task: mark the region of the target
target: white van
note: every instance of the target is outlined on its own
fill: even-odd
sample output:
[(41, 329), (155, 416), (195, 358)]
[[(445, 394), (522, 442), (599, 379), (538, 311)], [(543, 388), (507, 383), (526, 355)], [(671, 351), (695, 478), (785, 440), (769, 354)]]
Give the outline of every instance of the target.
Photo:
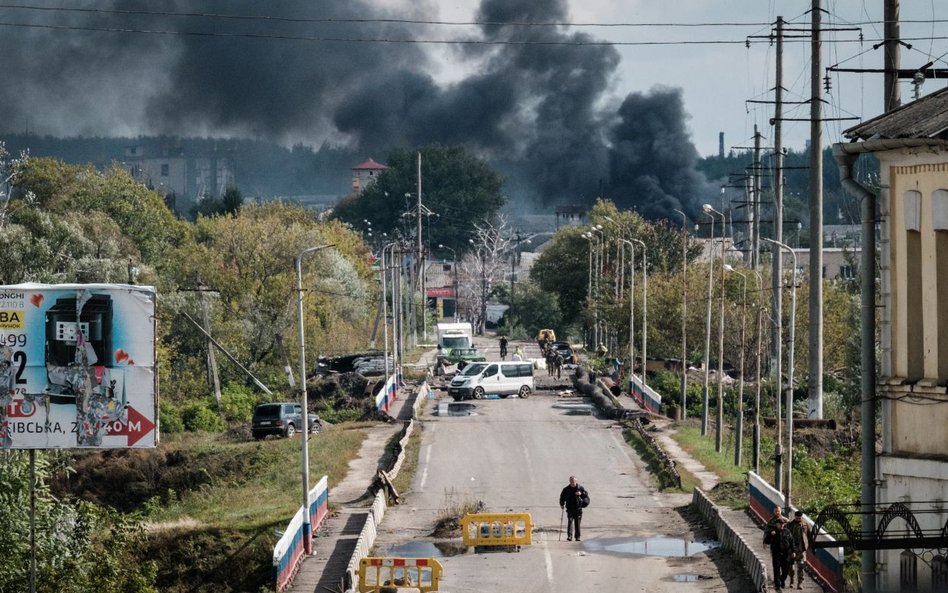
[(453, 378), (448, 388), (448, 394), (458, 401), (469, 398), (480, 399), (489, 394), (495, 394), (502, 398), (515, 394), (522, 398), (527, 398), (534, 389), (533, 364), (529, 362), (504, 361), (502, 362), (477, 362), (468, 364), (464, 369)]

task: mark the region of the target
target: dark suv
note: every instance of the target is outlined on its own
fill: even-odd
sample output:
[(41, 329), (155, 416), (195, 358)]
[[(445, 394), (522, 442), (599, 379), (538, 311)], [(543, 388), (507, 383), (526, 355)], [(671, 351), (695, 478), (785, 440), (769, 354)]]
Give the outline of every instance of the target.
[(550, 346), (552, 349), (563, 357), (564, 363), (569, 365), (576, 364), (575, 356), (569, 342), (561, 341), (555, 341)]
[[(252, 434), (254, 438), (259, 440), (269, 435), (292, 437), (302, 426), (302, 408), (300, 404), (288, 402), (259, 404), (255, 407), (252, 419)], [(318, 416), (309, 413), (308, 420), (310, 427), (310, 432), (317, 432), (319, 423)]]

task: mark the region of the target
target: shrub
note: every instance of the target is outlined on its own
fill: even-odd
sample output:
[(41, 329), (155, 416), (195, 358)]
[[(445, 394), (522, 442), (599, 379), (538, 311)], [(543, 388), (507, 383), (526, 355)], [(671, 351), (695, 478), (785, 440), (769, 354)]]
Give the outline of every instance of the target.
[(239, 384), (229, 383), (221, 390), (221, 412), (224, 418), (227, 423), (245, 423), (251, 421), (253, 410), (257, 403), (263, 403), (261, 397), (253, 390), (245, 386)]
[(192, 432), (197, 431), (218, 432), (224, 430), (224, 423), (217, 413), (211, 408), (209, 402), (204, 401), (187, 404), (181, 411), (181, 418), (184, 425), (185, 429)]
[(184, 431), (185, 427), (181, 417), (180, 412), (176, 406), (167, 400), (159, 399), (159, 424), (161, 433), (179, 433)]

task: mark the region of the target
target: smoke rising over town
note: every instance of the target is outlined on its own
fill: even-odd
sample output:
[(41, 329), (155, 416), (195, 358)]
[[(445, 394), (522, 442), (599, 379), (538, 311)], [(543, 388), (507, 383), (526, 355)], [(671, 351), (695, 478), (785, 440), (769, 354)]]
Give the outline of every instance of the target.
[[(155, 3), (120, 0), (78, 4), (92, 13), (0, 8), (0, 22), (32, 26), (2, 26), (0, 49), (4, 57), (5, 84), (0, 87), (0, 132), (32, 131), (39, 134), (100, 136), (145, 135), (257, 137), (282, 143), (343, 144), (358, 154), (382, 159), (389, 148), (435, 143), (464, 145), (508, 176), (510, 201), (527, 200), (538, 205), (589, 203), (601, 195), (650, 217), (669, 216), (674, 207), (694, 212), (707, 191), (705, 179), (693, 169), (698, 156), (687, 132), (685, 108), (678, 90), (647, 87), (624, 98), (613, 93), (619, 53), (609, 45), (564, 45), (595, 39), (561, 26), (526, 27), (508, 23), (550, 23), (570, 20), (566, 0), (483, 0), (474, 18), (481, 26), (460, 27), (402, 22), (438, 20), (437, 3), (410, 3), (388, 11), (377, 3), (359, 0), (263, 3), (246, 1)], [(464, 40), (463, 44), (373, 43), (353, 40)], [(271, 19), (237, 19), (172, 14), (268, 15)], [(329, 19), (375, 19), (368, 22), (325, 22)]]

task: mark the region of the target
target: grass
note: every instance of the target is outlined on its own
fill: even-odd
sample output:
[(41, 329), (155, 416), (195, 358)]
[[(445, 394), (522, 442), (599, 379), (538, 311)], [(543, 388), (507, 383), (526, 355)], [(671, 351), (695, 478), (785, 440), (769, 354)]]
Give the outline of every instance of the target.
[[(277, 521), (289, 520), (302, 503), (302, 477), (300, 471), (300, 438), (230, 443), (221, 442), (210, 436), (192, 436), (171, 443), (170, 449), (187, 449), (189, 455), (201, 464), (201, 471), (209, 473), (213, 478), (198, 489), (184, 493), (160, 493), (160, 504), (148, 504), (148, 518), (153, 523), (176, 522), (188, 518), (206, 526), (217, 526), (240, 530), (254, 530)], [(358, 453), (365, 435), (360, 431), (332, 427), (324, 430), (309, 440), (310, 489), (325, 475), (330, 476), (330, 488), (345, 477), (349, 463)]]
[(733, 439), (723, 439), (721, 452), (715, 451), (715, 441), (713, 431), (706, 436), (700, 435), (700, 427), (694, 424), (684, 423), (678, 425), (673, 437), (685, 451), (704, 465), (706, 469), (716, 474), (720, 481), (744, 483), (746, 474), (749, 468), (749, 456), (744, 456), (745, 464), (739, 467), (734, 465)]
[(409, 490), (418, 466), (418, 458), (420, 453), (421, 441), (421, 423), (416, 423), (416, 427), (406, 444), (406, 448), (404, 460), (399, 472), (394, 481), (394, 486), (399, 493), (403, 494)]

